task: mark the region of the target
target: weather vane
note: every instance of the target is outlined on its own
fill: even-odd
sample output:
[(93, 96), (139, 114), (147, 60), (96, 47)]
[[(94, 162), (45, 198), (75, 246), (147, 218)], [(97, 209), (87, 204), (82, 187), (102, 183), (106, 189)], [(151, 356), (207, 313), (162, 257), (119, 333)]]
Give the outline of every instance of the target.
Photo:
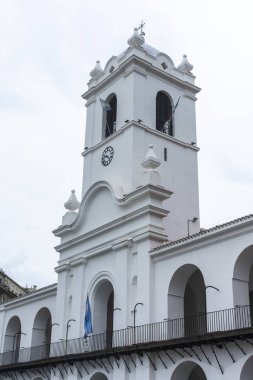
[(143, 29), (145, 25), (145, 24), (142, 19), (140, 26), (139, 25), (138, 30), (140, 30), (140, 32), (141, 36), (145, 36), (145, 34), (143, 30)]

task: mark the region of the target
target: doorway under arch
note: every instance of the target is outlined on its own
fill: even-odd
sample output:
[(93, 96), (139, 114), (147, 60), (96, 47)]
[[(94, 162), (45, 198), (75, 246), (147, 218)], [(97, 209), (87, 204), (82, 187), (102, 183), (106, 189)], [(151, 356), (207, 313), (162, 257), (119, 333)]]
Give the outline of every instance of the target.
[(172, 327), (170, 330), (173, 334), (173, 322), (169, 320), (182, 319), (182, 323), (177, 324), (181, 326), (181, 330), (177, 328), (177, 333), (181, 336), (185, 335), (188, 336), (206, 332), (206, 293), (204, 279), (202, 273), (199, 268), (192, 264), (186, 264), (177, 269), (172, 278), (169, 285), (168, 296), (168, 323), (170, 323)]
[(253, 366), (253, 356), (251, 356), (245, 363), (242, 369), (240, 377), (240, 380), (252, 380)]
[(9, 321), (6, 328), (4, 340), (3, 353), (3, 362), (4, 364), (8, 364), (12, 362), (16, 362), (18, 361), (20, 345), (21, 335), (21, 322), (18, 316), (13, 316)]
[(106, 279), (99, 282), (95, 288), (93, 294), (93, 333), (96, 334), (106, 333), (106, 346), (111, 348), (112, 344), (113, 323), (114, 303), (114, 290), (112, 285), (110, 281)]
[(48, 308), (44, 307), (38, 311), (35, 317), (32, 332), (32, 340), (31, 344), (32, 348), (31, 351), (31, 359), (36, 360), (34, 359), (39, 359), (44, 358), (49, 356), (51, 337), (52, 319), (51, 314)]
[[(234, 306), (238, 307), (247, 306), (244, 311), (242, 307), (238, 309), (238, 313), (247, 313), (247, 307), (249, 304), (250, 317), (246, 323), (252, 326), (253, 324), (253, 245), (250, 245), (241, 252), (237, 259), (235, 263), (233, 275), (233, 288)], [(241, 327), (246, 327), (245, 325)]]
[(9, 321), (7, 325), (5, 334), (4, 343), (4, 352), (6, 351), (10, 351), (17, 350), (20, 348), (21, 330), (21, 323), (19, 317), (15, 316), (13, 316)]
[(96, 372), (98, 373), (93, 374), (91, 378), (89, 379), (92, 380), (108, 380), (107, 376), (104, 374), (100, 372)]
[(206, 376), (202, 368), (197, 364), (193, 362), (188, 361), (180, 364), (175, 370), (172, 375), (171, 380), (207, 380)]

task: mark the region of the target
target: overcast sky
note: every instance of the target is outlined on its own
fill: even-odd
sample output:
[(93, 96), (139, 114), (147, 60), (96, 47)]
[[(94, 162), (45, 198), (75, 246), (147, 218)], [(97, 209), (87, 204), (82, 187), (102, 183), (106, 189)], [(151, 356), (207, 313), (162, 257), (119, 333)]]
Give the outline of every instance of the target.
[(58, 256), (53, 247), (60, 242), (50, 232), (59, 225), (64, 212), (63, 203), (68, 199), (71, 189), (76, 189), (80, 201), (82, 174), (82, 160), (81, 153), (84, 147), (85, 109), (81, 94), (85, 92), (90, 72), (99, 58), (103, 67), (111, 55), (117, 55), (127, 47), (127, 40), (143, 18), (145, 24), (146, 42), (169, 55), (177, 66), (181, 62), (182, 54), (187, 54), (189, 60), (194, 66), (193, 73), (197, 76), (196, 83), (202, 89), (196, 104), (199, 153), (200, 216), (202, 227), (209, 227), (253, 212), (252, 130), (253, 102), (253, 80), (252, 71), (253, 53), (252, 44), (253, 28), (251, 2), (246, 0), (240, 2), (232, 0), (182, 0), (178, 1), (160, 0), (110, 0), (104, 1), (70, 0), (0, 0), (0, 174), (0, 267), (23, 286), (36, 284), (40, 287), (57, 281), (53, 268), (57, 263)]

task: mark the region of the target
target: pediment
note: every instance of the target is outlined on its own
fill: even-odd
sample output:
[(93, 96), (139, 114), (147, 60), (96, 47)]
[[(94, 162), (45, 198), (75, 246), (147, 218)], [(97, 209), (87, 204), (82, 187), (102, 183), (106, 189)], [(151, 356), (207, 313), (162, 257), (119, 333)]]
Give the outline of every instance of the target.
[(112, 56), (107, 62), (105, 66), (104, 71), (106, 75), (110, 74), (118, 68), (119, 64), (118, 65), (118, 60), (116, 56)]
[(101, 181), (94, 184), (86, 193), (83, 198), (76, 218), (72, 224), (68, 226), (66, 226), (69, 231), (71, 230), (73, 235), (87, 233), (95, 230), (107, 224), (121, 216), (122, 216), (122, 206), (124, 206), (124, 199), (122, 194), (117, 193), (115, 189), (112, 188), (110, 184), (104, 181)]
[(79, 223), (79, 232), (87, 232), (95, 229), (100, 227), (121, 216), (122, 212), (121, 208), (115, 201), (109, 188), (105, 187), (100, 187), (90, 195), (85, 203)]
[(169, 72), (176, 68), (171, 58), (167, 55), (163, 53), (159, 53), (156, 58), (154, 65), (160, 69), (161, 70), (165, 70), (163, 71)]
[[(61, 246), (55, 247), (58, 249), (70, 241), (74, 242), (81, 239), (89, 239), (93, 236), (100, 236), (104, 233), (108, 234), (108, 231), (112, 231), (114, 236), (115, 229), (121, 229), (121, 233), (125, 233), (130, 230), (143, 227), (152, 221), (152, 226), (163, 231), (162, 220), (169, 212), (162, 208), (162, 202), (170, 197), (171, 193), (170, 191), (162, 187), (149, 184), (144, 185), (127, 194), (123, 194), (121, 189), (113, 189), (111, 185), (103, 180), (94, 184), (86, 193), (82, 201), (78, 212), (74, 221), (70, 224), (64, 224), (53, 231), (56, 236), (62, 237)], [(128, 227), (126, 228), (126, 223), (128, 223)], [(129, 224), (128, 222), (133, 221)]]

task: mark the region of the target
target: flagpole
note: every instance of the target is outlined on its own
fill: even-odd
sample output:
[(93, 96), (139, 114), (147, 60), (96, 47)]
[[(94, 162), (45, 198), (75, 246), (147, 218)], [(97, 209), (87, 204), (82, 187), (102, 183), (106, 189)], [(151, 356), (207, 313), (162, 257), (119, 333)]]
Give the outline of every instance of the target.
[(170, 125), (172, 120), (172, 118), (179, 103), (181, 96), (179, 96), (179, 97), (176, 104), (175, 105), (172, 110), (171, 116), (170, 117), (164, 124), (164, 126), (167, 122), (168, 124), (167, 123), (168, 127), (168, 130), (166, 130), (166, 127), (165, 129), (163, 125), (163, 130), (164, 128), (165, 132), (168, 132), (169, 130)]
[(74, 319), (69, 319), (67, 323), (66, 331), (65, 344), (65, 356), (67, 353), (67, 349), (68, 333), (70, 325), (70, 323), (71, 321), (76, 322), (76, 320)]

